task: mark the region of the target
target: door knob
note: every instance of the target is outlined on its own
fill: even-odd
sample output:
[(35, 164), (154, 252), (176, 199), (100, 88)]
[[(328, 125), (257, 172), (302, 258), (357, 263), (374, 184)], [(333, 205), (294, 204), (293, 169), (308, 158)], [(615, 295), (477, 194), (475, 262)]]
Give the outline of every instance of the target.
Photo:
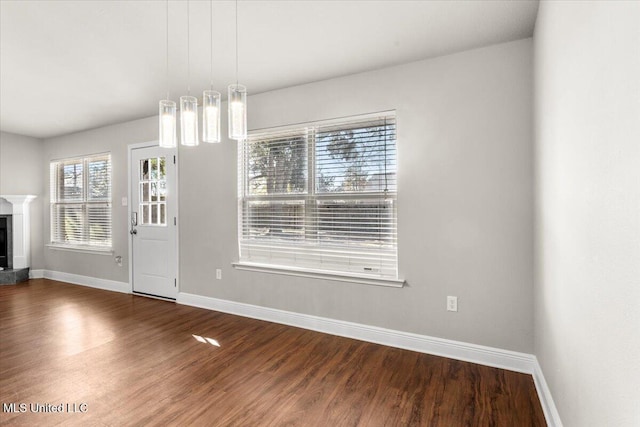
[(132, 229), (131, 231), (130, 229), (130, 234), (132, 235), (136, 235), (137, 233), (137, 229)]

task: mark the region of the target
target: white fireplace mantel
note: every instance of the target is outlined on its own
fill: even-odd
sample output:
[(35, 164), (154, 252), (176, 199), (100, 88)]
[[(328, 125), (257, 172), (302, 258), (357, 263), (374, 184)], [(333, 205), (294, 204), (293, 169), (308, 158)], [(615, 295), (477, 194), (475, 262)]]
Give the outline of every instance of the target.
[(37, 197), (34, 195), (0, 195), (0, 214), (7, 215), (12, 215), (13, 256), (13, 268), (17, 269), (30, 267), (30, 226), (29, 203)]

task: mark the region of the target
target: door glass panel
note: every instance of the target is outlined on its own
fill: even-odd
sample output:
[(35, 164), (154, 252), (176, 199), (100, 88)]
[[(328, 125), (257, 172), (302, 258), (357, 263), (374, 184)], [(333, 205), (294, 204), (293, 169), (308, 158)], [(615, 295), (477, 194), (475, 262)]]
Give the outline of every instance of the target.
[(162, 158), (159, 158), (159, 174), (158, 179), (163, 180), (167, 179), (166, 178), (166, 161), (164, 157), (160, 157)]
[(144, 159), (140, 161), (140, 182), (139, 209), (142, 214), (140, 225), (165, 226), (167, 221), (166, 206), (166, 161), (165, 157), (153, 157), (155, 158)]
[(149, 160), (147, 159), (143, 159), (145, 160), (141, 160), (141, 164), (140, 171), (141, 175), (140, 177), (141, 181), (148, 180), (149, 178)]
[(162, 201), (166, 201), (166, 181), (159, 181), (158, 184), (159, 200)]
[(144, 182), (140, 184), (141, 190), (141, 200), (142, 202), (146, 202), (150, 201), (149, 194), (149, 183), (145, 182)]
[(157, 180), (158, 178), (158, 163), (157, 158), (154, 158), (150, 159), (151, 166), (151, 170), (150, 179), (153, 180)]
[(151, 201), (157, 201), (158, 199), (158, 183), (156, 182), (152, 182), (151, 185)]
[(147, 224), (150, 222), (149, 211), (149, 206), (145, 204), (141, 206), (142, 214), (142, 221), (138, 223), (140, 224), (138, 225)]

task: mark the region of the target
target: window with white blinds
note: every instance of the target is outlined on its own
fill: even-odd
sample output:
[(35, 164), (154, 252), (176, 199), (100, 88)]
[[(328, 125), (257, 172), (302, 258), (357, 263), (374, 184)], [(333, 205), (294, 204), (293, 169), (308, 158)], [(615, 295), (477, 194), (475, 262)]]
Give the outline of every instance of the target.
[(109, 250), (112, 245), (112, 233), (111, 212), (112, 208), (111, 193), (111, 154), (100, 154), (88, 157), (59, 160), (50, 163), (50, 199), (51, 241), (52, 245), (71, 247)]
[(239, 163), (239, 234), (240, 264), (369, 278), (397, 279), (397, 236), (396, 129), (395, 112), (385, 113), (255, 132), (241, 145)]

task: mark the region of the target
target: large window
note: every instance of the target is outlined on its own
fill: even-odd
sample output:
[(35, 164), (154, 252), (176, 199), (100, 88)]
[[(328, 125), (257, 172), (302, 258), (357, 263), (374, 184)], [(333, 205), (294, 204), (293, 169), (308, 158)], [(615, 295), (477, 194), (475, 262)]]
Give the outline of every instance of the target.
[(59, 160), (50, 163), (50, 187), (51, 243), (56, 246), (108, 250), (112, 247), (111, 205), (111, 158), (109, 154), (101, 154), (88, 157)]
[(240, 264), (370, 278), (397, 279), (396, 160), (396, 130), (395, 113), (386, 113), (369, 116), (253, 132), (241, 146), (239, 164), (239, 232)]

